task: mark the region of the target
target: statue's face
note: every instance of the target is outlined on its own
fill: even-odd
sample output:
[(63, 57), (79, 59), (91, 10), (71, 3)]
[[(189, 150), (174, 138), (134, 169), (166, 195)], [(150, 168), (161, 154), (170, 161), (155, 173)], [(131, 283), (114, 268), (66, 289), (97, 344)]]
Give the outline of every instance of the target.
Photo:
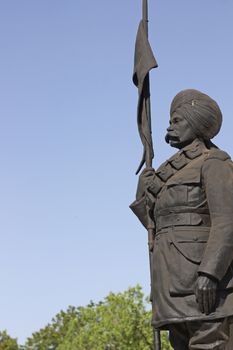
[(196, 139), (196, 136), (186, 119), (182, 116), (175, 112), (174, 112), (171, 117), (169, 121), (170, 125), (167, 129), (167, 133), (165, 138), (166, 142), (170, 144), (170, 146), (180, 149), (184, 147), (192, 142)]

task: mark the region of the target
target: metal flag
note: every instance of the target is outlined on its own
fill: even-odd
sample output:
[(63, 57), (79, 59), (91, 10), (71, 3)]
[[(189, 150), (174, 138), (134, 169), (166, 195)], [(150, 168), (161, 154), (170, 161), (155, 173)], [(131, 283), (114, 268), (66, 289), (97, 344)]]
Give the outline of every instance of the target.
[(152, 138), (151, 125), (150, 98), (150, 91), (149, 74), (150, 70), (157, 67), (158, 65), (155, 58), (148, 39), (148, 10), (147, 0), (143, 0), (143, 19), (140, 21), (137, 34), (135, 46), (134, 66), (133, 81), (136, 86), (137, 86), (139, 95), (138, 99), (137, 118), (138, 128), (141, 140), (144, 148), (143, 152), (143, 156), (140, 164), (137, 170), (136, 174), (138, 174), (145, 162), (147, 167), (151, 166), (154, 155)]

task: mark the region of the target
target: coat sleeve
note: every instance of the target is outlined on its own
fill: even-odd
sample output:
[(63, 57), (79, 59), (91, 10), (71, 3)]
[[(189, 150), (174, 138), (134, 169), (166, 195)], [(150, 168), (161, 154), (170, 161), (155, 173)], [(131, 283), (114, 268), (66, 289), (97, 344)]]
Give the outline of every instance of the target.
[(130, 208), (133, 212), (135, 214), (146, 229), (155, 229), (155, 225), (153, 213), (155, 199), (152, 194), (150, 194), (147, 190), (146, 193), (139, 199), (134, 201), (130, 206)]
[(205, 160), (202, 170), (202, 178), (210, 213), (211, 226), (209, 238), (206, 247), (201, 264), (199, 268), (199, 273), (204, 273), (214, 277), (219, 281), (224, 277), (233, 259), (233, 165), (230, 159), (225, 160), (217, 158), (212, 158)]
[[(144, 189), (139, 191), (140, 187), (140, 182), (139, 180), (138, 187), (136, 196), (136, 200), (130, 205), (130, 208), (138, 218), (146, 229), (151, 229), (155, 230), (156, 224), (155, 226), (154, 209), (157, 195), (161, 189), (163, 185), (163, 182), (155, 173), (149, 180)], [(143, 195), (139, 196), (138, 195), (139, 193), (143, 193)], [(142, 173), (140, 176), (144, 175)]]
[(147, 216), (146, 203), (145, 194), (141, 199), (137, 200), (136, 200), (129, 206), (130, 208), (133, 212), (138, 218), (144, 227), (147, 228), (148, 223), (147, 220)]

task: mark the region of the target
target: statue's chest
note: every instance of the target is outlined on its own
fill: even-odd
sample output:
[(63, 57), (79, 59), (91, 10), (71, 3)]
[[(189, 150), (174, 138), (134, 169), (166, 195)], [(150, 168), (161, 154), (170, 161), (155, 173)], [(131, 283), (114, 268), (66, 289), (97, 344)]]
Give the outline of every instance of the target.
[(200, 206), (204, 202), (206, 198), (204, 189), (202, 184), (201, 177), (201, 167), (204, 160), (199, 158), (194, 160), (182, 169), (177, 171), (165, 182), (157, 196), (155, 208), (156, 212), (161, 211), (159, 210), (169, 208), (176, 207), (191, 207)]

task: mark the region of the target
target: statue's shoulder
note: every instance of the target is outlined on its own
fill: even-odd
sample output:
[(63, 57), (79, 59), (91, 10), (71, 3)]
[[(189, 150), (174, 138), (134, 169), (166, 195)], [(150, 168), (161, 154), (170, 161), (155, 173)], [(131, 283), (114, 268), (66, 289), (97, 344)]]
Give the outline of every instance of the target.
[(205, 160), (209, 160), (214, 159), (225, 161), (229, 159), (230, 161), (231, 159), (230, 155), (226, 152), (218, 148), (212, 148), (204, 152), (205, 154)]

